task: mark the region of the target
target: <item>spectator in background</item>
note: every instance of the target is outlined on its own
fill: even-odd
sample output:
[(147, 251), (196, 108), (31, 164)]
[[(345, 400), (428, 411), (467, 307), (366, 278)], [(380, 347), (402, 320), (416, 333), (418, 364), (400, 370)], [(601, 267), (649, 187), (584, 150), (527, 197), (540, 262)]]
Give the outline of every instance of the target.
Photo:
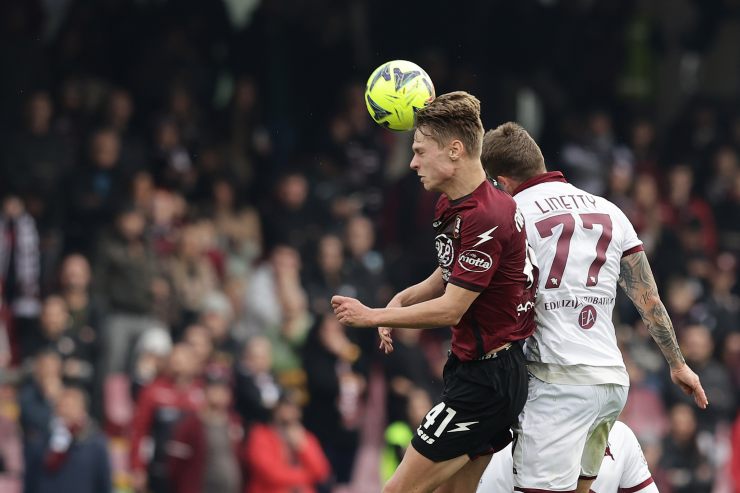
[(435, 395), (442, 390), (440, 381), (435, 376), (430, 364), (419, 343), (422, 331), (411, 330), (397, 332), (394, 342), (394, 351), (386, 355), (383, 365), (386, 380), (388, 384), (387, 405), (387, 413), (388, 421), (392, 422), (404, 419), (406, 415), (407, 401), (409, 394), (413, 389), (418, 388)]
[(211, 333), (208, 328), (198, 324), (193, 324), (185, 328), (183, 334), (182, 341), (190, 345), (196, 356), (199, 366), (203, 368), (207, 367), (214, 357), (214, 342), (212, 338)]
[(66, 382), (84, 387), (87, 392), (93, 390), (95, 361), (98, 356), (94, 340), (75, 333), (71, 329), (69, 312), (64, 299), (55, 295), (45, 298), (40, 319), (40, 337), (34, 350), (34, 354), (43, 349), (50, 348), (59, 354), (62, 358), (62, 375)]
[(146, 167), (146, 148), (143, 139), (131, 122), (135, 112), (135, 105), (131, 94), (128, 90), (119, 87), (111, 90), (107, 97), (103, 124), (117, 132), (120, 142), (120, 165), (125, 172), (132, 173)]
[[(712, 358), (714, 347), (709, 330), (703, 325), (692, 325), (683, 329), (679, 336), (680, 346), (687, 362), (700, 378), (712, 406), (701, 413), (698, 419), (698, 425), (700, 430), (713, 433), (718, 423), (730, 423), (736, 414), (737, 396), (734, 391), (726, 369)], [(691, 403), (682, 392), (678, 391), (666, 382), (665, 387), (668, 391), (667, 402), (672, 403)]]
[(712, 273), (709, 278), (710, 290), (704, 304), (707, 315), (706, 324), (711, 331), (715, 349), (715, 356), (719, 356), (725, 340), (729, 332), (740, 330), (740, 296), (732, 292), (737, 283), (737, 272), (738, 263), (734, 255), (724, 253), (717, 256), (712, 268)]
[(217, 287), (217, 278), (216, 273), (210, 261), (205, 255), (206, 245), (203, 228), (197, 225), (190, 225), (181, 229), (177, 253), (170, 259), (168, 267), (168, 274), (173, 290), (173, 294), (180, 306), (179, 326), (185, 326), (194, 322), (204, 298)]
[(388, 420), (390, 424), (385, 431), (385, 446), (382, 452), (380, 465), (381, 471), (381, 480), (383, 484), (389, 480), (399, 465), (415, 433), (415, 429), (423, 420), (426, 414), (433, 404), (430, 395), (423, 389), (410, 387), (408, 391), (405, 412), (401, 418)]
[(735, 175), (730, 184), (730, 189), (725, 197), (716, 205), (715, 210), (717, 220), (717, 224), (720, 231), (720, 243), (722, 248), (740, 256), (740, 223), (737, 219), (740, 215), (740, 172)]
[(131, 207), (126, 207), (118, 213), (115, 228), (109, 235), (101, 240), (95, 271), (96, 290), (107, 312), (107, 317), (103, 331), (103, 369), (105, 374), (124, 371), (129, 363), (130, 351), (136, 339), (144, 332), (159, 324), (151, 317), (154, 304), (167, 294), (160, 292), (168, 289), (166, 283), (156, 277), (156, 270), (153, 253), (144, 235), (145, 227), (145, 219), (141, 212)]
[(721, 362), (728, 373), (734, 390), (733, 391), (734, 395), (740, 395), (740, 330), (733, 331), (725, 339), (722, 348)]
[(672, 493), (710, 493), (714, 474), (705, 450), (701, 450), (697, 436), (697, 423), (693, 408), (685, 404), (678, 404), (670, 410), (670, 431), (668, 436), (664, 439), (662, 448), (663, 453), (660, 466), (665, 472), (665, 478)]
[(15, 406), (15, 389), (11, 383), (10, 374), (6, 371), (0, 375), (0, 490), (4, 493), (21, 493), (22, 489), (24, 466), (22, 440), (23, 436), (17, 422), (16, 417), (12, 411)]
[(344, 254), (344, 246), (341, 239), (337, 236), (332, 234), (325, 234), (319, 239), (316, 263), (317, 269), (309, 275), (306, 288), (311, 309), (314, 313), (321, 314), (328, 312), (331, 306), (330, 302), (332, 294), (339, 293), (347, 296), (358, 297), (357, 289), (345, 283), (346, 272)]
[(36, 355), (32, 362), (32, 377), (22, 385), (19, 394), (20, 412), (20, 421), (24, 434), (24, 442), (31, 440), (36, 440), (45, 435), (48, 431), (53, 413), (54, 406), (63, 389), (62, 372), (62, 361), (59, 355), (50, 349)]
[[(143, 389), (138, 399), (132, 425), (130, 462), (132, 471), (134, 489), (138, 492), (169, 493), (170, 483), (168, 479), (167, 466), (166, 443), (171, 439), (173, 427), (188, 413), (199, 412), (203, 405), (203, 394), (201, 386), (197, 379), (202, 369), (197, 366), (197, 360), (190, 345), (180, 343), (173, 348), (165, 372), (154, 381)], [(153, 444), (153, 450), (150, 457), (145, 457), (142, 443), (145, 436), (151, 437)]]
[(28, 345), (36, 334), (34, 326), (40, 311), (40, 263), (39, 236), (34, 219), (26, 211), (23, 203), (18, 196), (9, 195), (4, 198), (0, 215), (0, 283), (2, 287), (2, 304), (10, 309), (11, 343), (16, 340), (19, 345), (21, 357), (28, 357), (30, 349)]
[(192, 162), (189, 151), (183, 144), (180, 130), (175, 120), (171, 118), (164, 118), (158, 124), (155, 130), (154, 140), (155, 144), (155, 155), (152, 161), (155, 179), (157, 184), (166, 188), (181, 192), (186, 195), (195, 190), (197, 179), (197, 171)]
[(90, 253), (90, 247), (94, 244), (97, 234), (112, 221), (126, 194), (126, 177), (119, 167), (120, 153), (120, 140), (116, 131), (106, 128), (102, 128), (93, 132), (89, 144), (88, 159), (85, 166), (77, 169), (67, 187), (66, 199), (69, 204), (69, 217), (66, 230), (66, 246), (68, 250)]
[(317, 244), (324, 228), (325, 215), (319, 206), (310, 200), (310, 194), (309, 182), (305, 174), (299, 171), (291, 171), (280, 177), (276, 184), (274, 201), (270, 202), (268, 206), (262, 208), (263, 221), (266, 246), (273, 247), (277, 245), (286, 245), (299, 251), (302, 258), (309, 258), (310, 249)]
[(29, 445), (28, 459), (25, 475), (25, 493), (53, 493), (64, 492), (87, 493), (111, 493), (112, 487), (110, 462), (106, 440), (102, 433), (95, 427), (87, 412), (87, 397), (81, 389), (68, 387), (61, 390), (55, 409), (55, 415), (49, 433), (45, 434), (42, 440)]
[(256, 424), (248, 433), (243, 455), (247, 480), (244, 493), (315, 493), (317, 485), (329, 479), (330, 467), (317, 437), (303, 427), (301, 420), (301, 408), (288, 396), (284, 395), (277, 404), (272, 414), (272, 421), (268, 424)]
[(265, 423), (269, 421), (280, 394), (281, 390), (271, 369), (272, 365), (272, 346), (270, 340), (263, 336), (253, 336), (244, 345), (241, 356), (235, 367), (235, 409), (241, 416), (244, 423), (248, 425), (254, 422)]
[(689, 225), (695, 220), (701, 233), (702, 242), (701, 247), (704, 254), (710, 256), (716, 252), (717, 244), (717, 232), (711, 208), (703, 199), (694, 194), (694, 173), (689, 165), (680, 164), (673, 167), (668, 174), (667, 193), (667, 199), (663, 206), (663, 220), (678, 233), (685, 226)]
[(174, 426), (171, 440), (167, 443), (168, 471), (171, 492), (182, 493), (239, 493), (242, 483), (240, 465), (238, 460), (239, 448), (243, 438), (243, 428), (230, 412), (232, 401), (231, 387), (227, 375), (220, 371), (206, 373), (205, 394), (205, 405), (199, 413), (190, 413)]
[(304, 350), (304, 364), (307, 369), (309, 400), (306, 410), (306, 425), (319, 439), (331, 463), (337, 484), (346, 484), (350, 481), (358, 445), (360, 427), (364, 410), (363, 405), (366, 380), (364, 375), (366, 370), (360, 348), (349, 339), (345, 329), (332, 314), (326, 314), (314, 325)]
[[(274, 356), (274, 370), (279, 374), (287, 374), (290, 386), (299, 386), (301, 364), (300, 353), (312, 322), (312, 318), (307, 306), (307, 297), (300, 280), (301, 262), (298, 252), (290, 247), (280, 245), (273, 248), (268, 261), (261, 264), (255, 271), (247, 290), (245, 306), (246, 318), (245, 322), (248, 334), (264, 334), (272, 341)], [(285, 380), (280, 383), (286, 385)]]
[(58, 198), (58, 182), (68, 171), (71, 159), (69, 151), (64, 141), (52, 126), (54, 111), (52, 100), (49, 93), (45, 91), (39, 91), (31, 94), (27, 102), (23, 127), (9, 141), (5, 150), (1, 175), (3, 182), (0, 186), (6, 190), (15, 190), (22, 193), (32, 192), (46, 198), (52, 206), (57, 203), (54, 199)]
[(211, 291), (204, 295), (200, 301), (198, 324), (203, 326), (208, 330), (214, 349), (214, 359), (224, 366), (231, 367), (238, 352), (239, 343), (235, 340), (231, 331), (234, 320), (233, 308), (227, 296), (220, 291)]

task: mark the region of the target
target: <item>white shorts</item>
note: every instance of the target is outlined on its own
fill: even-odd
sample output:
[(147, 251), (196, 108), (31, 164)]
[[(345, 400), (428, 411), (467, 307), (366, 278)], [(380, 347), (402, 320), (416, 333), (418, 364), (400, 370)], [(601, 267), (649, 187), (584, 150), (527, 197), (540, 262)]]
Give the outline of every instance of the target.
[(628, 387), (615, 384), (581, 385), (571, 385), (546, 383), (530, 375), (528, 398), (515, 426), (515, 443), (513, 456), (515, 490), (526, 493), (536, 491), (570, 492), (575, 491), (579, 477), (596, 478), (605, 452), (609, 431), (626, 403)]

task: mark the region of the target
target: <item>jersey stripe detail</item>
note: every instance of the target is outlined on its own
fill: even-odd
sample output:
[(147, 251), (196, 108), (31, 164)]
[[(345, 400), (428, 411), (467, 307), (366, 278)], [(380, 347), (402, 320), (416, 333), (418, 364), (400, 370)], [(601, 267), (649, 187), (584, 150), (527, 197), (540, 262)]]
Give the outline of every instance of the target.
[(644, 249), (643, 245), (638, 245), (623, 252), (622, 257), (623, 257), (636, 253), (643, 251), (644, 251)]
[(557, 491), (553, 490), (537, 489), (527, 488), (515, 487), (514, 490), (518, 492), (527, 493), (575, 493), (576, 491), (577, 490)]
[(478, 286), (474, 284), (461, 280), (455, 277), (451, 277), (448, 282), (457, 286), (471, 291), (478, 292), (482, 292), (485, 288), (485, 286)]
[(655, 483), (651, 475), (646, 480), (635, 486), (628, 488), (619, 488), (617, 493), (633, 493), (645, 488), (649, 485)]

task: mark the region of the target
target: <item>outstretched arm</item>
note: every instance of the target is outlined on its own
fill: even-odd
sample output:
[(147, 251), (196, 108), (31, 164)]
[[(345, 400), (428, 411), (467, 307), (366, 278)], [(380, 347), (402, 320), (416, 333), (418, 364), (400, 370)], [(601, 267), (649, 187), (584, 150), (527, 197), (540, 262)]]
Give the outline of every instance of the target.
[(619, 284), (636, 307), (648, 329), (649, 333), (661, 350), (671, 369), (671, 379), (689, 395), (693, 395), (698, 407), (705, 408), (708, 403), (705, 394), (698, 377), (686, 364), (678, 343), (672, 323), (665, 307), (659, 296), (656, 284), (646, 255), (642, 251), (622, 257)]

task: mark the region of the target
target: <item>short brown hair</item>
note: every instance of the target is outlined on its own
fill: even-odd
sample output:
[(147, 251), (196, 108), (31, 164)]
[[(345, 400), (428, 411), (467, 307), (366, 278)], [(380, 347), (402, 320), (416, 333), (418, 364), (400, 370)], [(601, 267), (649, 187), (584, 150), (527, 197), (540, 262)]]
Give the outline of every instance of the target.
[(502, 176), (522, 181), (526, 180), (546, 170), (543, 154), (534, 140), (523, 127), (513, 122), (507, 122), (485, 133), (483, 140), (481, 160), (487, 172), (493, 177)]
[(433, 138), (441, 147), (452, 139), (457, 138), (463, 143), (466, 153), (476, 158), (480, 156), (482, 140), (484, 131), (480, 116), (480, 101), (472, 95), (463, 91), (457, 91), (438, 96), (429, 104), (416, 113), (416, 129), (424, 128), (429, 134), (423, 133)]

